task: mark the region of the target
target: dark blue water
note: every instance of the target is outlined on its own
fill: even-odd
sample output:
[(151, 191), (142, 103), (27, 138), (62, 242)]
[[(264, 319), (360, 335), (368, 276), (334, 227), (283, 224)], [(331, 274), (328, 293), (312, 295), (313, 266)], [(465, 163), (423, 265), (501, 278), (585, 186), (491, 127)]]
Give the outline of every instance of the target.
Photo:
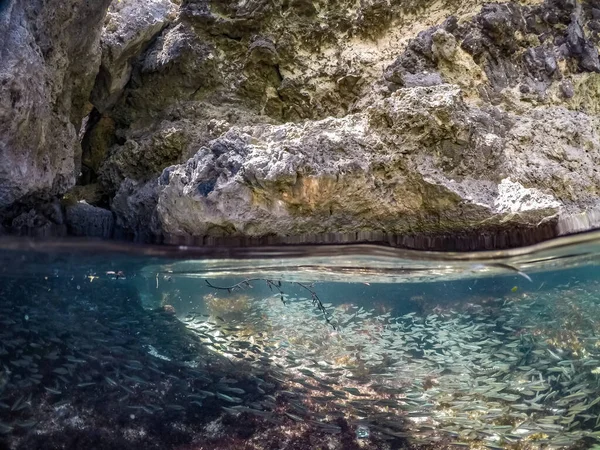
[(0, 449), (137, 449), (304, 449), (489, 448), (493, 449), (592, 448), (600, 438), (600, 281), (598, 236), (590, 234), (507, 253), (443, 254), (405, 252), (373, 247), (335, 247), (264, 249), (202, 249), (130, 246), (88, 241), (42, 242), (2, 241), (0, 249)]

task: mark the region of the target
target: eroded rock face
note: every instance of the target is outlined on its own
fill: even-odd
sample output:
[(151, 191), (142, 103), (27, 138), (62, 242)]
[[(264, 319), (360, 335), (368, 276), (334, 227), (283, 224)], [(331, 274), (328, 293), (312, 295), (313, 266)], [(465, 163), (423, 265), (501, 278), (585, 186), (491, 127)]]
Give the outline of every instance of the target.
[(9, 0), (0, 2), (0, 133), (0, 209), (30, 197), (50, 197), (66, 192), (74, 183), (79, 170), (80, 147), (77, 134), (82, 119), (87, 112), (87, 102), (97, 73), (101, 55), (99, 44), (103, 18), (110, 0), (88, 2), (57, 0), (38, 0), (28, 1)]
[(370, 91), (354, 104), (367, 111), (300, 125), (235, 127), (200, 150), (187, 164), (166, 169), (159, 180), (160, 192), (157, 213), (165, 232), (180, 235), (285, 235), (335, 232), (379, 232), (406, 234), (455, 232), (554, 223), (560, 218), (598, 205), (600, 146), (598, 139), (597, 99), (582, 94), (598, 81), (598, 36), (590, 4), (548, 1), (532, 6), (510, 3), (485, 5), (470, 18), (450, 17), (419, 33), (371, 85)]
[[(101, 38), (102, 57), (93, 88), (86, 84), (93, 108), (84, 125), (81, 184), (68, 195), (84, 195), (96, 205), (111, 206), (117, 230), (141, 238), (153, 236), (281, 236), (327, 233), (390, 233), (411, 236), (493, 232), (544, 227), (544, 238), (569, 229), (567, 215), (596, 210), (598, 206), (600, 147), (597, 115), (600, 110), (599, 15), (592, 2), (557, 0), (487, 3), (478, 0), (437, 3), (399, 0), (330, 1), (276, 0), (121, 0), (110, 7)], [(48, 193), (61, 193), (69, 184), (66, 176), (78, 168), (78, 155), (68, 153), (66, 158), (48, 163), (55, 171)], [(45, 128), (50, 133), (68, 133), (82, 103), (75, 94), (68, 125)], [(35, 221), (38, 213), (25, 208), (17, 214), (23, 223)], [(8, 204), (27, 190), (15, 183)]]
[(102, 52), (102, 61), (91, 96), (91, 100), (95, 107), (102, 113), (115, 104), (130, 79), (132, 70), (132, 63), (170, 21), (175, 15), (175, 6), (170, 0), (128, 0), (124, 1), (113, 2), (105, 20), (103, 37), (101, 42)]
[[(593, 202), (599, 197), (588, 186), (599, 186), (600, 178), (593, 169), (600, 161), (600, 145), (597, 120), (586, 117), (588, 133), (577, 138), (587, 150), (582, 155), (572, 146), (575, 123), (584, 119), (581, 114), (562, 109), (546, 108), (536, 110), (525, 116), (517, 116), (496, 110), (474, 108), (463, 101), (459, 87), (441, 84), (435, 87), (403, 88), (361, 113), (309, 123), (274, 126), (234, 128), (202, 149), (185, 164), (166, 168), (159, 180), (160, 190), (157, 212), (164, 231), (174, 235), (290, 235), (310, 233), (383, 231), (394, 234), (459, 232), (494, 225), (536, 224), (555, 215), (567, 205), (579, 206)], [(566, 153), (592, 170), (570, 170), (556, 162), (556, 155)], [(547, 126), (529, 126), (542, 120)]]
[[(334, 2), (275, 1), (252, 0), (246, 1), (182, 1), (177, 16), (132, 63), (131, 78), (120, 98), (108, 113), (115, 121), (120, 142), (109, 150), (111, 162), (97, 171), (109, 193), (118, 191), (118, 181), (112, 182), (114, 171), (129, 172), (132, 162), (116, 155), (131, 153), (131, 140), (139, 143), (156, 134), (158, 141), (166, 129), (175, 130), (186, 141), (179, 153), (160, 160), (163, 168), (173, 163), (173, 156), (183, 163), (200, 148), (233, 126), (283, 123), (343, 116), (354, 109), (357, 100), (370, 96), (385, 64), (393, 61), (402, 48), (416, 16), (427, 16), (426, 5), (368, 0), (356, 7), (354, 0), (338, 0)], [(102, 44), (108, 54), (120, 35), (131, 34), (106, 27)], [(471, 5), (451, 1), (450, 12), (467, 12)], [(128, 28), (129, 21), (120, 19), (119, 23)], [(134, 0), (123, 0), (122, 4), (139, 3)], [(436, 23), (434, 16), (426, 23)], [(102, 102), (97, 108), (105, 112)], [(151, 174), (158, 177), (160, 171)], [(95, 153), (93, 144), (90, 153)]]

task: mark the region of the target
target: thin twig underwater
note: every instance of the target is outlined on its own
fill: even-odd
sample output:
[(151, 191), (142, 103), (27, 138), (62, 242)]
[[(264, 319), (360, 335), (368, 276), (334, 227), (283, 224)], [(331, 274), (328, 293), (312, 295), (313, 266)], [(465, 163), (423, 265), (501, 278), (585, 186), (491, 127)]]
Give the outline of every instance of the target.
[[(245, 288), (250, 288), (254, 287), (249, 282), (256, 281), (265, 281), (270, 290), (276, 289), (280, 296), (282, 303), (285, 305), (284, 293), (282, 289), (282, 282), (264, 278), (251, 278), (240, 281), (240, 282), (230, 286), (216, 286), (205, 279), (206, 284), (212, 289), (221, 290), (225, 290), (230, 293), (236, 290), (241, 290)], [(335, 330), (337, 329), (336, 325), (332, 322), (332, 318), (325, 307), (317, 294), (314, 290), (312, 284), (308, 285), (298, 282), (290, 282), (291, 284), (295, 284), (308, 291), (311, 295), (313, 305), (321, 311), (326, 322)]]

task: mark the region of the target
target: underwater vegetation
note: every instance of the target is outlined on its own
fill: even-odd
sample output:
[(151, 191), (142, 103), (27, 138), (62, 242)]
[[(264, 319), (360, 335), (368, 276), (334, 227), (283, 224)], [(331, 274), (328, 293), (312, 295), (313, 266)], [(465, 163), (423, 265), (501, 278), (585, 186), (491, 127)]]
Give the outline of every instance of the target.
[[(251, 282), (265, 282), (271, 291), (277, 291), (282, 303), (285, 304), (285, 295), (282, 286), (282, 282), (279, 280), (272, 280), (264, 278), (255, 278), (251, 279), (246, 279), (233, 285), (227, 286), (217, 286), (205, 279), (205, 283), (212, 289), (226, 291), (229, 293), (246, 288), (252, 288)], [(314, 285), (309, 285), (299, 282), (294, 282), (295, 285), (309, 292), (311, 296), (312, 306), (316, 307), (323, 313), (323, 317), (327, 323), (335, 328), (335, 324), (330, 320), (332, 319), (318, 295), (314, 289)]]
[(213, 316), (226, 317), (226, 318), (235, 317), (243, 317), (245, 313), (250, 312), (253, 305), (249, 296), (244, 294), (240, 294), (235, 296), (231, 296), (227, 298), (219, 297), (211, 293), (203, 296), (203, 300), (206, 307)]
[(456, 300), (415, 296), (416, 311), (398, 314), (398, 298), (379, 298), (370, 309), (344, 298), (325, 298), (320, 285), (289, 289), (286, 281), (271, 280), (272, 295), (253, 295), (257, 280), (222, 286), (215, 281), (201, 282), (213, 292), (198, 296), (197, 309), (180, 313), (166, 302), (156, 309), (145, 309), (129, 278), (105, 274), (95, 276), (4, 279), (0, 289), (0, 449), (92, 448), (97, 449), (438, 449), (455, 448), (492, 449), (588, 449), (600, 443), (600, 285), (596, 280), (574, 283), (544, 291), (511, 291), (495, 296), (481, 292)]

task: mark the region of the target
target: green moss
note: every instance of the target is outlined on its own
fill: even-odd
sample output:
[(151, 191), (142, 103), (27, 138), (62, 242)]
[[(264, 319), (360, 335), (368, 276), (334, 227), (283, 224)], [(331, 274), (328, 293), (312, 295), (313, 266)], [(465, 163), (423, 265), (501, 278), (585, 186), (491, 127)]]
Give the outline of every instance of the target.
[(583, 110), (587, 112), (596, 114), (600, 113), (600, 74), (596, 73), (585, 73), (573, 78), (575, 95), (567, 102), (570, 109), (577, 110)]

